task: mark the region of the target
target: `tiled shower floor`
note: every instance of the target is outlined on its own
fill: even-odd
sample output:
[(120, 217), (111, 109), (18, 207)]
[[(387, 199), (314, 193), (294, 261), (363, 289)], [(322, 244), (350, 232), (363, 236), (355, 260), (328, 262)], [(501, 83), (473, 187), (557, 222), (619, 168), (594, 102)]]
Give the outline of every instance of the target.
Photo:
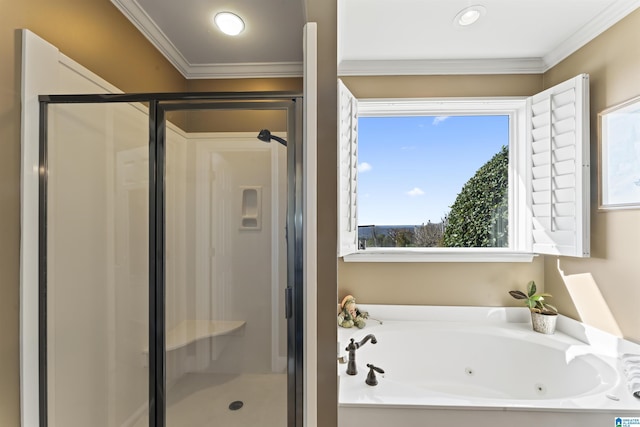
[[(217, 374), (187, 374), (168, 390), (167, 427), (208, 427), (212, 426), (235, 427), (281, 427), (286, 425), (286, 415), (287, 387), (285, 374), (247, 374), (239, 375)], [(243, 406), (238, 410), (229, 410), (229, 404), (235, 401), (243, 401)], [(148, 418), (145, 414), (135, 425), (135, 427), (148, 426)]]

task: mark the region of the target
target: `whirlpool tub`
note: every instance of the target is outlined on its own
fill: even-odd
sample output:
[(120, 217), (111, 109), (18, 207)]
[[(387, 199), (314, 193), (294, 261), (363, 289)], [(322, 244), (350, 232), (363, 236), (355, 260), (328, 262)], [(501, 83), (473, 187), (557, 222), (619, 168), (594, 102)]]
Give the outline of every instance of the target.
[[(614, 419), (618, 417), (640, 417), (640, 401), (629, 392), (619, 357), (623, 353), (640, 353), (640, 346), (620, 339), (562, 316), (558, 320), (558, 331), (552, 336), (531, 331), (529, 311), (525, 308), (384, 306), (360, 306), (381, 322), (370, 319), (363, 330), (339, 328), (339, 352), (346, 357), (345, 349), (351, 338), (359, 342), (368, 334), (376, 335), (377, 345), (368, 342), (356, 351), (357, 375), (346, 375), (346, 364), (339, 364), (339, 426), (439, 426), (443, 425), (504, 426), (607, 426), (615, 426)], [(377, 374), (378, 386), (369, 386), (365, 382), (368, 372), (367, 363), (384, 369), (385, 374)]]

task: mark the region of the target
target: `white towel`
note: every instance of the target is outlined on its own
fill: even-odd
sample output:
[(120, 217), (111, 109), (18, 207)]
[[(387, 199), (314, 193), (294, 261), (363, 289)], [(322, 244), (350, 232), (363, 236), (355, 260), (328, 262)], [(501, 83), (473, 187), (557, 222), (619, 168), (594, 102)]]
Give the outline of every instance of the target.
[(630, 354), (625, 354), (620, 357), (623, 369), (624, 369), (626, 373), (628, 371), (635, 368), (640, 368), (640, 355)]
[(628, 384), (629, 389), (633, 396), (640, 399), (640, 380), (636, 380), (634, 381), (629, 381)]
[(626, 377), (627, 377), (627, 381), (630, 383), (637, 381), (640, 383), (640, 372), (632, 374), (627, 374)]
[(632, 363), (640, 363), (640, 354), (627, 353), (620, 355), (620, 358), (623, 362), (628, 361)]
[(636, 374), (640, 374), (640, 365), (635, 365), (628, 367), (624, 367), (624, 372), (628, 379), (629, 378)]
[(621, 354), (620, 358), (626, 378), (629, 389), (633, 396), (640, 399), (640, 354), (626, 353), (622, 355)]

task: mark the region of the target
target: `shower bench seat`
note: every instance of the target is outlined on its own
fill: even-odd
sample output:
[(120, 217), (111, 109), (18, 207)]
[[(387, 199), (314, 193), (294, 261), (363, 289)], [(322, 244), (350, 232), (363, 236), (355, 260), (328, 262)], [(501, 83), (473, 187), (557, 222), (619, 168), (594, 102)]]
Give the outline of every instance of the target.
[[(245, 321), (195, 320), (189, 319), (181, 322), (174, 327), (166, 331), (165, 345), (166, 351), (178, 349), (196, 341), (205, 338), (230, 335), (239, 330), (247, 323)], [(144, 353), (148, 353), (148, 347), (144, 349)]]

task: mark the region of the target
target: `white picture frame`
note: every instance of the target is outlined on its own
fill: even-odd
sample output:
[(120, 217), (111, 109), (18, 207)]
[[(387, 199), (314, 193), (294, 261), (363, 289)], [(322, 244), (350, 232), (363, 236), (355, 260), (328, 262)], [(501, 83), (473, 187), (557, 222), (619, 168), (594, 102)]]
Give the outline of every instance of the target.
[(640, 209), (640, 96), (639, 96), (604, 110), (598, 114), (598, 206), (599, 210), (627, 209)]

